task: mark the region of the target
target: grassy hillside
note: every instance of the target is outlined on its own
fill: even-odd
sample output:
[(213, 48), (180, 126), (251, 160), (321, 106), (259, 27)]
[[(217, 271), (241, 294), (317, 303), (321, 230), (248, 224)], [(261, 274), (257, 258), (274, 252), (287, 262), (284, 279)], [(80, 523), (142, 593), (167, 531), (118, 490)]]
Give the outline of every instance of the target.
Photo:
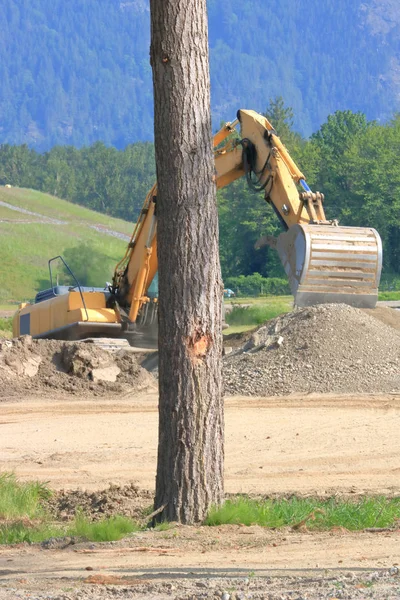
[[(126, 240), (133, 230), (133, 224), (97, 213), (52, 196), (32, 190), (0, 187), (0, 304), (13, 304), (32, 299), (38, 290), (49, 287), (47, 259), (86, 243), (93, 251), (97, 264), (101, 258), (103, 280), (97, 282), (99, 286), (104, 285), (106, 279), (110, 279), (115, 265), (123, 255), (126, 245)], [(90, 262), (90, 255), (82, 258)]]

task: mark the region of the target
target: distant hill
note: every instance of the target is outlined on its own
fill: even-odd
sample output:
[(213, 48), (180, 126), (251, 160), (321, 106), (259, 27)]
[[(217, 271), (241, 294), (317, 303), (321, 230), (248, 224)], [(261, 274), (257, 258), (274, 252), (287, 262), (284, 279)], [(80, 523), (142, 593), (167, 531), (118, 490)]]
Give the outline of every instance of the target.
[[(44, 151), (57, 144), (87, 145), (99, 140), (119, 148), (139, 140), (149, 140), (153, 138), (151, 69), (149, 62), (149, 1), (144, 0), (36, 0), (3, 0), (0, 4), (0, 143), (27, 144)], [(215, 127), (223, 120), (232, 120), (238, 107), (248, 107), (263, 112), (270, 98), (281, 96), (294, 110), (297, 130), (307, 135), (318, 128), (328, 115), (339, 109), (361, 110), (370, 119), (384, 120), (400, 108), (400, 5), (397, 0), (226, 0), (209, 0), (212, 94), (213, 115)]]
[(93, 271), (95, 285), (102, 286), (107, 280), (111, 280), (115, 265), (122, 257), (128, 240), (133, 230), (131, 223), (103, 215), (44, 193), (26, 189), (0, 187), (0, 281), (0, 304), (10, 304), (33, 299), (37, 291), (50, 287), (47, 260), (57, 255), (70, 255), (72, 259), (78, 255), (88, 272)]

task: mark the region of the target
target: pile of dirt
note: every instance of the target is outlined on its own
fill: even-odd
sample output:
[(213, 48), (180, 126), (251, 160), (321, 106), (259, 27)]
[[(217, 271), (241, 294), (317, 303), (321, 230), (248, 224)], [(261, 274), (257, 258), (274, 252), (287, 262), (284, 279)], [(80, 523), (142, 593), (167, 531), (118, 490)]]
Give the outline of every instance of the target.
[(45, 503), (45, 507), (56, 520), (67, 521), (74, 518), (78, 511), (80, 511), (91, 520), (97, 520), (118, 515), (122, 515), (137, 520), (141, 520), (146, 510), (151, 508), (154, 495), (152, 492), (140, 489), (133, 483), (126, 485), (122, 485), (110, 484), (108, 488), (100, 491), (90, 492), (79, 490), (62, 490), (54, 493)]
[(0, 390), (0, 398), (6, 399), (10, 397), (22, 395), (25, 391), (41, 393), (51, 390), (73, 394), (107, 395), (111, 392), (135, 392), (155, 387), (156, 383), (152, 375), (140, 367), (133, 353), (128, 349), (111, 352), (92, 344), (51, 340), (34, 340), (29, 336), (23, 336), (17, 339), (0, 341), (0, 376), (2, 383)]
[(400, 392), (400, 332), (360, 310), (343, 304), (332, 304), (299, 309), (270, 321), (251, 335), (250, 339), (238, 350), (225, 357), (224, 364), (225, 390), (228, 395), (274, 396), (295, 393), (357, 393)]

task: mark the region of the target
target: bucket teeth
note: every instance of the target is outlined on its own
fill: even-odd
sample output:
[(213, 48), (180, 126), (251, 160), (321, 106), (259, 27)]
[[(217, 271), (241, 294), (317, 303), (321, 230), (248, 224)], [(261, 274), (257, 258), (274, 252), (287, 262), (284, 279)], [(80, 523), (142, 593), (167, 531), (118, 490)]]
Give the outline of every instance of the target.
[(369, 228), (343, 227), (317, 224), (313, 225), (295, 225), (278, 237), (277, 250), (288, 277), (296, 306), (306, 306), (323, 303), (344, 303), (361, 308), (372, 308), (376, 305), (382, 265), (382, 246), (380, 237), (376, 230)]

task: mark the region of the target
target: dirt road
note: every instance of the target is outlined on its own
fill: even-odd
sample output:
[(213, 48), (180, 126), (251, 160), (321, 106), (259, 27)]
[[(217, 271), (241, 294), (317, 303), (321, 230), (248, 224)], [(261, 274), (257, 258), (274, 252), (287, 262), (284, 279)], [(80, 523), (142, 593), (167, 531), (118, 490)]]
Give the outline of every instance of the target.
[[(236, 598), (289, 598), (281, 590), (309, 598), (363, 598), (360, 589), (369, 589), (372, 580), (377, 598), (399, 598), (400, 583), (395, 564), (399, 562), (400, 532), (354, 533), (342, 531), (309, 534), (290, 531), (270, 531), (255, 527), (226, 526), (217, 528), (176, 528), (165, 532), (144, 532), (120, 543), (75, 545), (59, 549), (36, 547), (0, 548), (0, 600), (18, 597), (56, 599), (129, 597), (144, 598), (213, 598), (236, 587)], [(226, 491), (262, 494), (287, 493), (316, 494), (399, 493), (400, 469), (400, 395), (339, 397), (310, 395), (294, 397), (266, 399), (237, 397), (226, 399)], [(21, 478), (46, 480), (55, 488), (104, 488), (110, 481), (122, 483), (134, 480), (143, 488), (154, 488), (157, 436), (157, 395), (149, 394), (123, 398), (74, 400), (66, 397), (12, 399), (0, 406), (0, 470), (14, 469)], [(83, 583), (91, 574), (88, 569), (109, 585)], [(333, 595), (344, 581), (347, 595)], [(243, 584), (250, 572), (255, 579)], [(118, 580), (117, 592), (111, 584)]]

